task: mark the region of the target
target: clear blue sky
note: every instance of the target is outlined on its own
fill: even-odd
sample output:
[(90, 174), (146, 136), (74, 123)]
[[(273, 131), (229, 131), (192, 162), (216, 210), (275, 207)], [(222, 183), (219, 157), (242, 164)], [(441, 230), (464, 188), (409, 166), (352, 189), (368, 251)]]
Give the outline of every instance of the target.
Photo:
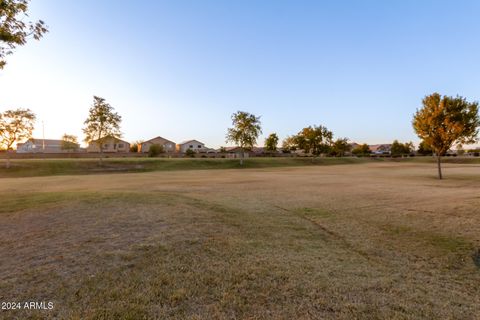
[(393, 140), (418, 141), (411, 127), (411, 119), (423, 96), (435, 91), (450, 95), (460, 94), (470, 100), (480, 100), (480, 1), (399, 0), (395, 1), (248, 1), (242, 0), (206, 1), (160, 1), (32, 0), (31, 19), (44, 19), (51, 30), (40, 43), (32, 41), (9, 57), (7, 66), (0, 74), (0, 109), (27, 107), (35, 111), (39, 119), (35, 136), (41, 136), (41, 120), (45, 123), (46, 138), (59, 138), (64, 132), (76, 134), (83, 140), (81, 129), (94, 95), (105, 97), (123, 117), (122, 131), (126, 140), (149, 139), (158, 135), (177, 141), (195, 138), (214, 148), (225, 144), (225, 134), (233, 112), (243, 110), (262, 116), (264, 136), (276, 131), (282, 139), (308, 125), (321, 124), (332, 130), (336, 137), (347, 137), (356, 142), (387, 143)]

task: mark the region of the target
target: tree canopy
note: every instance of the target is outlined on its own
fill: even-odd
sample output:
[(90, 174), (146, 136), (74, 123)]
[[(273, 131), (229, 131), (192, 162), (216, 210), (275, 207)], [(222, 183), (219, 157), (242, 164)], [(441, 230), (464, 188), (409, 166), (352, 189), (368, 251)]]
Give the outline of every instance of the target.
[(270, 152), (275, 152), (277, 149), (277, 147), (279, 139), (276, 133), (272, 133), (266, 138), (265, 143), (265, 149)]
[(437, 157), (438, 171), (439, 178), (442, 179), (441, 164), (441, 159), (454, 144), (469, 144), (477, 142), (478, 128), (480, 125), (480, 120), (478, 112), (478, 102), (468, 102), (465, 98), (458, 96), (454, 97), (446, 96), (442, 96), (437, 92), (425, 97), (422, 102), (423, 107), (415, 113), (412, 124), (417, 135), (424, 141), (427, 146), (431, 148)]
[(297, 149), (295, 138), (295, 136), (287, 136), (282, 142), (282, 151), (285, 153), (289, 152), (294, 151)]
[(417, 150), (417, 153), (421, 155), (432, 155), (433, 153), (433, 152), (430, 146), (425, 143), (425, 141), (421, 141)]
[(34, 22), (24, 20), (29, 17), (28, 10), (29, 0), (0, 0), (0, 69), (3, 69), (6, 63), (6, 56), (12, 54), (16, 47), (25, 45), (28, 39), (32, 36), (35, 40), (39, 40), (48, 30), (43, 20), (39, 20)]
[(29, 109), (20, 109), (22, 108), (14, 110), (8, 110), (0, 114), (0, 149), (4, 149), (7, 150), (7, 156), (6, 167), (9, 168), (10, 166), (9, 150), (11, 150), (14, 144), (27, 139), (31, 138), (36, 117), (34, 113)]
[(361, 155), (367, 155), (371, 153), (371, 151), (368, 144), (361, 144), (363, 145), (359, 145), (352, 150), (352, 153), (358, 156)]
[(120, 125), (122, 119), (120, 115), (114, 111), (114, 108), (103, 98), (96, 96), (95, 95), (93, 105), (89, 110), (89, 115), (84, 123), (85, 125), (83, 131), (85, 135), (85, 140), (88, 144), (94, 142), (98, 144), (101, 152), (103, 152), (103, 144), (106, 139), (111, 138), (117, 139), (121, 137)]
[(333, 143), (331, 150), (331, 154), (335, 156), (343, 157), (346, 153), (351, 151), (351, 146), (348, 141), (348, 138), (337, 138)]
[(18, 109), (14, 110), (8, 110), (0, 114), (0, 147), (1, 147), (7, 150), (11, 150), (14, 144), (17, 142), (31, 138), (34, 127), (36, 117), (34, 113), (29, 109)]
[(74, 135), (70, 135), (65, 133), (62, 137), (61, 149), (64, 150), (71, 152), (72, 151), (76, 151), (79, 147), (78, 141), (76, 136)]
[[(242, 158), (244, 150), (251, 150), (256, 144), (258, 137), (262, 133), (260, 117), (254, 115), (247, 112), (237, 111), (236, 113), (232, 114), (231, 118), (233, 127), (228, 129), (226, 137), (226, 142), (232, 142), (240, 146), (242, 150)], [(243, 160), (240, 160), (241, 164), (243, 164)]]
[(325, 127), (320, 125), (321, 126), (311, 126), (303, 128), (295, 137), (296, 145), (299, 149), (303, 149), (305, 153), (310, 153), (317, 156), (323, 153), (329, 153), (332, 143), (333, 133)]
[(397, 140), (394, 140), (391, 147), (391, 155), (394, 156), (408, 155), (415, 150), (412, 142), (405, 143), (401, 143)]

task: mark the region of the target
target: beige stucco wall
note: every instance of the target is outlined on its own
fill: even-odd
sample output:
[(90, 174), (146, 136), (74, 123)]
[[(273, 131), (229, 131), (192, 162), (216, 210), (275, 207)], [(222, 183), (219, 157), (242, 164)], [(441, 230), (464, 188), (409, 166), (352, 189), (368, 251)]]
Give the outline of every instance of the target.
[(196, 152), (201, 152), (206, 150), (205, 145), (202, 143), (196, 140), (193, 140), (187, 143), (177, 145), (177, 150), (182, 153), (184, 153), (189, 149), (191, 149)]
[[(103, 144), (103, 152), (129, 152), (130, 147), (129, 143), (122, 140), (111, 139), (107, 139)], [(99, 144), (95, 142), (91, 142), (88, 146), (87, 148), (87, 152), (100, 152)]]
[(175, 143), (169, 141), (161, 138), (156, 138), (146, 142), (142, 143), (141, 145), (140, 152), (141, 152), (145, 153), (149, 151), (151, 145), (156, 144), (162, 145), (165, 151), (165, 152), (172, 153), (170, 152), (175, 152)]

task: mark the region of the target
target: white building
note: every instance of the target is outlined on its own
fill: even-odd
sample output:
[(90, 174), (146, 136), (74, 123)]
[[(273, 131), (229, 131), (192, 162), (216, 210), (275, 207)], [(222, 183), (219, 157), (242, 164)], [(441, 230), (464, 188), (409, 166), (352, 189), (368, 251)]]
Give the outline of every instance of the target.
[(195, 152), (199, 153), (200, 152), (207, 152), (209, 149), (205, 147), (205, 144), (197, 140), (190, 140), (177, 144), (177, 152), (184, 153), (189, 149), (194, 151)]
[[(75, 150), (66, 150), (62, 149), (62, 140), (48, 139), (39, 139), (31, 138), (23, 143), (17, 143), (17, 153), (65, 153), (70, 152)], [(78, 151), (81, 147), (77, 144), (76, 148)]]

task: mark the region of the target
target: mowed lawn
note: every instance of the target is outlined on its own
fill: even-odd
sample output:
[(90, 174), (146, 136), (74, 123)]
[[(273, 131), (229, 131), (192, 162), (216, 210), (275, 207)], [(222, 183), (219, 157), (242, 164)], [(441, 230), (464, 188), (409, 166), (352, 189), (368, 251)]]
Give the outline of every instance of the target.
[(1, 207), (0, 242), (0, 301), (54, 301), (54, 310), (1, 311), (0, 318), (38, 319), (288, 319), (479, 319), (480, 308), (480, 164), (445, 164), (445, 181), (436, 180), (436, 167), (430, 163), (400, 162), (369, 162), (356, 164), (250, 169), (201, 170), (15, 178), (0, 178)]

